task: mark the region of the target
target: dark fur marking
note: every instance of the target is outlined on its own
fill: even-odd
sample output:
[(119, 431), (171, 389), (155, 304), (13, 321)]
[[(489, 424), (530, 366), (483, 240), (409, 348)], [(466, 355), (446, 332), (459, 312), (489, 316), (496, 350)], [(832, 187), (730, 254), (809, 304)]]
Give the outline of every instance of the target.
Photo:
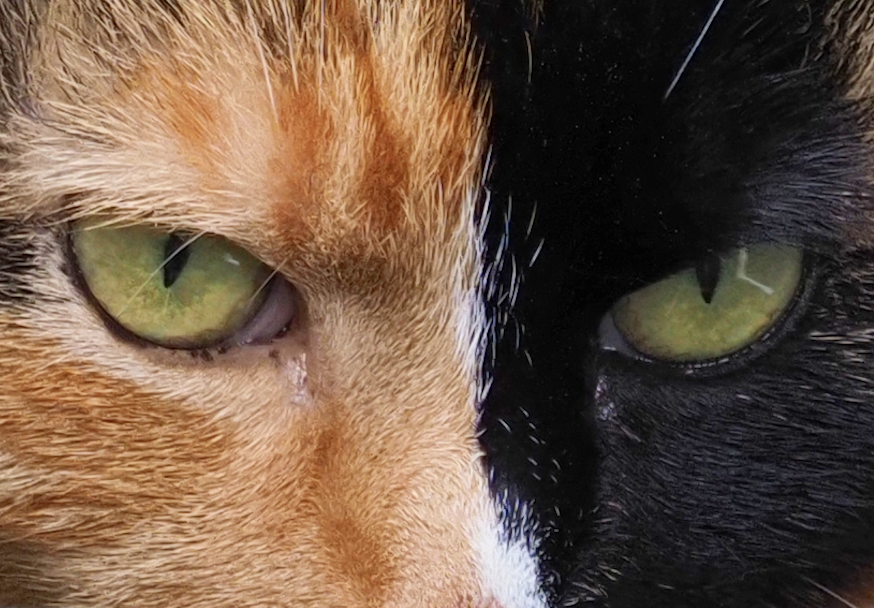
[[(874, 328), (874, 278), (870, 252), (847, 255), (855, 246), (847, 227), (869, 225), (871, 160), (862, 132), (866, 117), (843, 97), (838, 62), (825, 40), (823, 18), (831, 3), (727, 1), (667, 102), (664, 93), (712, 11), (714, 2), (547, 2), (533, 40), (531, 82), (522, 14), (496, 0), (472, 3), (478, 33), (490, 50), (486, 73), (493, 82), (495, 166), (491, 175), (493, 209), (487, 236), (495, 286), (487, 295), (494, 329), (485, 354), (494, 385), (483, 406), (482, 435), (495, 493), (533, 502), (535, 515), (546, 528), (545, 570), (560, 582), (556, 605), (680, 607), (827, 606), (833, 602), (817, 584), (842, 594), (874, 560), (874, 443), (871, 438), (874, 341), (864, 331)], [(798, 244), (817, 254), (819, 283), (799, 324), (748, 366), (704, 379), (598, 352), (593, 339), (600, 318), (619, 296), (716, 252), (763, 239)], [(555, 478), (544, 475), (553, 458), (562, 465)], [(536, 264), (527, 264), (544, 239)]]
[(0, 304), (6, 305), (19, 304), (24, 304), (32, 300), (36, 295), (32, 285), (32, 276), (38, 267), (37, 252), (31, 240), (31, 236), (34, 230), (33, 226), (26, 225), (12, 220), (0, 220)]
[(69, 591), (62, 588), (57, 575), (53, 575), (48, 564), (55, 560), (49, 558), (49, 550), (35, 542), (6, 538), (0, 533), (0, 603), (4, 606), (14, 606), (23, 608), (44, 606), (60, 601)]

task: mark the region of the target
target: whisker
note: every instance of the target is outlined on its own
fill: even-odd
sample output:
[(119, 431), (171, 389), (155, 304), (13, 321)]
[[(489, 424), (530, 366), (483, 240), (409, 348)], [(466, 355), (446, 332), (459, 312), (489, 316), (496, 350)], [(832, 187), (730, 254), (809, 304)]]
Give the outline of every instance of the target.
[(290, 258), (292, 256), (288, 256), (283, 259), (277, 267), (273, 269), (250, 298), (249, 300), (249, 304), (253, 303), (270, 283), (274, 277), (278, 275), (283, 267)]
[(195, 235), (183, 243), (168, 256), (141, 284), (125, 304), (116, 316), (120, 318), (137, 297), (148, 284), (159, 273), (163, 271), (167, 264), (188, 247), (207, 233), (204, 231)]
[(801, 578), (821, 591), (825, 593), (848, 608), (862, 608), (856, 604), (855, 604), (833, 591), (811, 579), (803, 576)]
[(531, 39), (529, 34), (526, 30), (525, 36), (527, 55), (528, 66), (527, 75), (527, 82), (529, 85), (532, 83), (533, 65), (533, 55)]
[(725, 0), (718, 0), (714, 9), (708, 19), (694, 44), (678, 71), (663, 97), (663, 101), (667, 100), (687, 68), (692, 58), (700, 47), (701, 43), (709, 30), (715, 18), (720, 11), (723, 5)]

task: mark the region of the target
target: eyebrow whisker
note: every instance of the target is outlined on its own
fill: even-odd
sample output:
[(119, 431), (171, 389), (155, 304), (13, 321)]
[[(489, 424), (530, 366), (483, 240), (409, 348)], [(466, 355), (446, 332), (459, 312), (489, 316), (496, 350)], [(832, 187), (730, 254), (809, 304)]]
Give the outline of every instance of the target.
[(718, 13), (720, 12), (725, 0), (718, 0), (716, 5), (695, 42), (686, 57), (674, 78), (670, 84), (663, 97), (663, 101), (667, 100), (675, 88), (688, 66), (692, 58), (696, 53), (709, 30)]

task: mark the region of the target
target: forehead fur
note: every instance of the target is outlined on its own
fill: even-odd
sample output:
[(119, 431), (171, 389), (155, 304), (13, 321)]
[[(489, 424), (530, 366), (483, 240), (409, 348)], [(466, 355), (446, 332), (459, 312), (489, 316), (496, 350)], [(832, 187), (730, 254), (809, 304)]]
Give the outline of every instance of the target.
[(848, 84), (848, 93), (851, 98), (859, 100), (868, 105), (874, 93), (874, 21), (869, 3), (850, 0), (837, 0), (826, 15), (826, 24), (829, 35), (838, 48), (837, 58)]
[[(194, 605), (473, 606), (490, 598), (481, 584), (472, 538), (489, 505), (475, 436), (478, 365), (478, 205), (485, 152), (486, 101), (476, 86), (479, 56), (469, 34), (462, 2), (439, 0), (214, 1), (130, 0), (17, 0), (0, 6), (0, 218), (15, 218), (22, 231), (39, 232), (40, 272), (31, 276), (35, 302), (22, 311), (0, 310), (0, 376), (20, 379), (0, 394), (0, 413), (11, 437), (0, 460), (0, 528), (34, 540), (65, 581), (59, 594), (89, 602)], [(271, 344), (203, 362), (137, 348), (114, 338), (71, 286), (58, 237), (33, 218), (68, 219), (96, 215), (121, 223), (145, 222), (162, 228), (210, 232), (233, 239), (282, 273), (302, 292), (304, 328)], [(130, 504), (79, 526), (76, 515), (100, 508), (108, 495)], [(39, 360), (43, 374), (24, 373)]]
[[(2, 141), (14, 169), (3, 178), (6, 207), (25, 200), (30, 207), (50, 206), (73, 194), (90, 208), (126, 217), (179, 218), (182, 194), (186, 213), (205, 229), (221, 232), (229, 229), (221, 211), (252, 205), (259, 222), (268, 208), (287, 230), (274, 236), (299, 242), (366, 234), (368, 246), (394, 238), (397, 228), (431, 231), (468, 222), (471, 205), (462, 205), (477, 183), (483, 150), (484, 102), (475, 85), (478, 59), (469, 39), (460, 3), (335, 0), (323, 3), (249, 2), (209, 2), (187, 3), (58, 0), (41, 11), (26, 2), (13, 17), (30, 24), (26, 38), (20, 38), (3, 83), (4, 96), (16, 108)], [(28, 77), (12, 78), (17, 70)]]

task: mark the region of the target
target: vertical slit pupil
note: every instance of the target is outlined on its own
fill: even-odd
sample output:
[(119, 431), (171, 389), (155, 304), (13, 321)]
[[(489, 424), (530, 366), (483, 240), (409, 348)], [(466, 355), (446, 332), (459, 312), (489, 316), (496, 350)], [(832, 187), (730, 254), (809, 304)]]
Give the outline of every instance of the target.
[(719, 256), (713, 253), (709, 253), (705, 257), (701, 259), (696, 267), (696, 278), (699, 284), (702, 298), (707, 304), (711, 303), (717, 286), (719, 281), (721, 269), (721, 262)]
[(187, 239), (184, 239), (175, 233), (171, 233), (167, 238), (164, 245), (164, 256), (165, 262), (163, 268), (163, 284), (165, 288), (171, 287), (178, 279), (182, 273), (186, 265), (190, 255), (190, 250), (189, 246), (185, 244)]

